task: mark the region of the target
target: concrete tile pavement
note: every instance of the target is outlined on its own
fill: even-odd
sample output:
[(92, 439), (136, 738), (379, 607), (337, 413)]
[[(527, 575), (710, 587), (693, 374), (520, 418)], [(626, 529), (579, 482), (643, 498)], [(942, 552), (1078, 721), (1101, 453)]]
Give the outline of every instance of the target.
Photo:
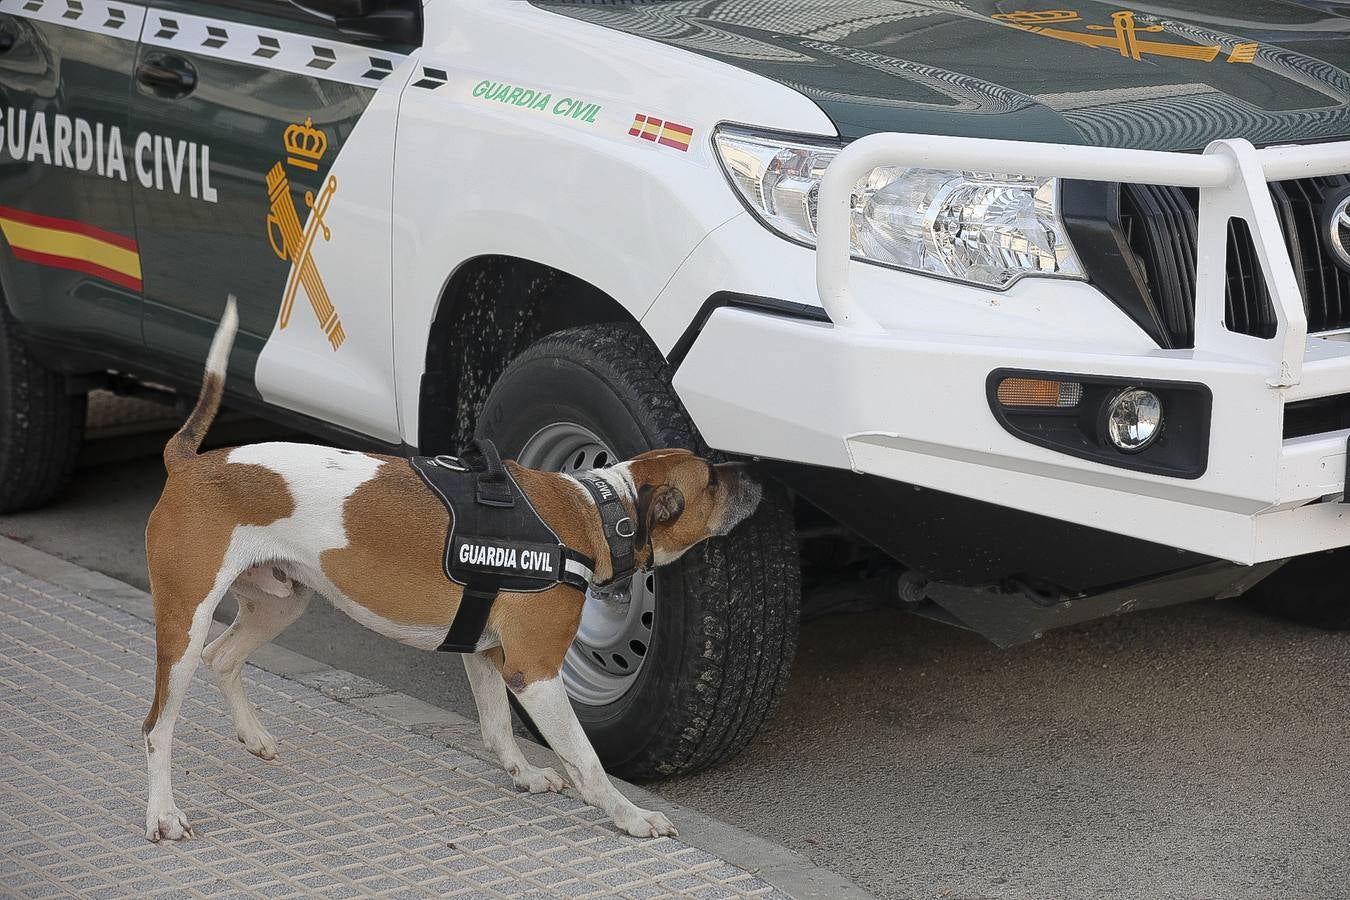
[(143, 836), (145, 777), (140, 728), (152, 691), (153, 641), (142, 592), (6, 541), (0, 543), (0, 751), (0, 886), (19, 896), (323, 896), (624, 897), (861, 896), (851, 883), (729, 826), (644, 796), (636, 801), (663, 808), (715, 855), (682, 839), (638, 840), (616, 832), (603, 815), (569, 795), (521, 795), (495, 763), (484, 760), (474, 727), (460, 717), (287, 651), (266, 647), (245, 676), (250, 698), (281, 745), (279, 760), (269, 763), (249, 755), (237, 743), (223, 703), (203, 669), (195, 679), (176, 733), (174, 787), (198, 837), (178, 844), (150, 844)]

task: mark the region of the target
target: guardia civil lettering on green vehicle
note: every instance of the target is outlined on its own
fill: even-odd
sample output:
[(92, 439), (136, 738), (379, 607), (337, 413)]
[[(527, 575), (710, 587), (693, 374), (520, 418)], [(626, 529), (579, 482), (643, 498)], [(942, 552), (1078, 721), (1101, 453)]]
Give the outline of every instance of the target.
[(10, 511), (46, 502), (68, 481), (89, 386), (131, 378), (193, 394), (224, 295), (238, 295), (241, 324), (228, 401), (335, 441), (399, 453), (450, 453), (480, 433), (529, 466), (580, 471), (666, 445), (756, 460), (775, 485), (754, 520), (662, 572), (591, 594), (563, 678), (605, 764), (630, 777), (698, 770), (735, 754), (768, 719), (786, 684), (800, 621), (867, 594), (1013, 644), (1055, 627), (1138, 608), (1251, 591), (1286, 613), (1329, 626), (1350, 627), (1350, 607), (1335, 578), (1291, 596), (1280, 580), (1303, 566), (1337, 566), (1350, 539), (1345, 493), (1350, 376), (1350, 20), (1321, 2), (1148, 3), (951, 0), (743, 3), (730, 0), (308, 0), (265, 2), (0, 0), (0, 288), (0, 507)]
[(132, 165), (129, 172), (120, 125), (103, 123), (59, 114), (52, 115), (50, 121), (45, 111), (35, 109), (30, 119), (28, 109), (0, 108), (0, 126), (4, 139), (0, 144), (0, 159), (68, 168), (83, 173), (129, 181), (132, 173), (143, 188), (161, 190), (167, 189), (216, 203), (216, 194), (210, 183), (210, 147), (185, 140), (179, 141), (142, 131), (130, 142)]

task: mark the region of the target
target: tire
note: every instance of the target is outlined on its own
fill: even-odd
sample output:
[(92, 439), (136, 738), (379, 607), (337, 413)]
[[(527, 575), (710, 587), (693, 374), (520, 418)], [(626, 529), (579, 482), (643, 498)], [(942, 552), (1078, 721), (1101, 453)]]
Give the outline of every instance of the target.
[(50, 501), (67, 486), (71, 479), (84, 428), (87, 394), (69, 394), (66, 378), (43, 367), (34, 360), (27, 347), (20, 339), (0, 300), (0, 513), (10, 513), (37, 507)]
[[(563, 672), (575, 711), (606, 768), (627, 779), (649, 779), (698, 771), (719, 764), (742, 750), (773, 715), (786, 687), (796, 647), (800, 609), (800, 573), (793, 521), (785, 492), (765, 484), (765, 496), (755, 514), (726, 537), (705, 541), (668, 566), (635, 577), (627, 603), (606, 603), (603, 594), (588, 591), (586, 615)], [(561, 426), (599, 439), (585, 460), (560, 445), (575, 468), (594, 468), (659, 447), (682, 447), (711, 456), (673, 390), (668, 365), (640, 329), (618, 324), (569, 329), (541, 338), (515, 358), (492, 387), (478, 421), (477, 434), (494, 439), (505, 456), (538, 468), (569, 469), (569, 465), (539, 464), (541, 450)], [(623, 615), (643, 653), (626, 656), (633, 668), (610, 672), (587, 654), (588, 622)], [(618, 693), (602, 691), (607, 673), (623, 684)], [(650, 604), (651, 619), (639, 615), (639, 601)]]
[(1337, 631), (1350, 630), (1350, 591), (1342, 580), (1350, 564), (1350, 549), (1313, 554), (1293, 559), (1247, 592), (1247, 598), (1265, 612), (1308, 626)]

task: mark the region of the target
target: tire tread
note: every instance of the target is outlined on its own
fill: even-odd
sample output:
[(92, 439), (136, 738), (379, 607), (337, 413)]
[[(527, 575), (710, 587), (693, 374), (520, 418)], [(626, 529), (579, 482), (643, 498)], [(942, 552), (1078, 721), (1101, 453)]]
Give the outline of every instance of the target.
[(71, 480), (83, 433), (87, 398), (84, 394), (68, 394), (65, 377), (40, 366), (19, 337), (7, 315), (0, 310), (0, 513), (10, 513), (41, 506), (57, 495)]

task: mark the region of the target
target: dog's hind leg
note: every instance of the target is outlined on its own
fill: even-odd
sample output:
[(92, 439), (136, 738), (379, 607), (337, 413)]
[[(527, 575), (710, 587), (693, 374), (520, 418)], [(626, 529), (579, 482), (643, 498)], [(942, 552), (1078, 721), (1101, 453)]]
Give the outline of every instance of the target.
[(501, 651), (497, 649), (481, 653), (463, 654), (463, 660), (478, 711), (481, 732), (486, 747), (495, 754), (512, 778), (517, 789), (534, 793), (563, 790), (565, 783), (554, 769), (533, 766), (525, 759), (512, 730), (510, 709), (506, 687), (497, 665), (488, 654), (500, 657)]
[(246, 698), (242, 685), (242, 670), (247, 659), (255, 650), (274, 639), (304, 613), (312, 592), (299, 585), (284, 595), (267, 595), (260, 592), (235, 591), (239, 604), (235, 620), (228, 630), (209, 645), (203, 653), (203, 659), (215, 675), (217, 685), (228, 705), (239, 740), (249, 752), (266, 760), (276, 759), (277, 742), (259, 721), (255, 708)]
[(556, 676), (530, 683), (516, 691), (516, 695), (561, 761), (571, 781), (584, 801), (605, 811), (619, 828), (631, 835), (641, 837), (675, 836), (677, 831), (663, 813), (640, 809), (614, 787), (583, 730), (570, 703), (560, 677)]
[(154, 700), (143, 727), (149, 785), (146, 821), (146, 837), (154, 842), (163, 839), (176, 840), (193, 835), (187, 820), (174, 801), (171, 779), (173, 733), (175, 722), (201, 655), (214, 610), (225, 593), (226, 585), (218, 585), (201, 601), (184, 600), (152, 585), (156, 617), (156, 645), (157, 661)]

